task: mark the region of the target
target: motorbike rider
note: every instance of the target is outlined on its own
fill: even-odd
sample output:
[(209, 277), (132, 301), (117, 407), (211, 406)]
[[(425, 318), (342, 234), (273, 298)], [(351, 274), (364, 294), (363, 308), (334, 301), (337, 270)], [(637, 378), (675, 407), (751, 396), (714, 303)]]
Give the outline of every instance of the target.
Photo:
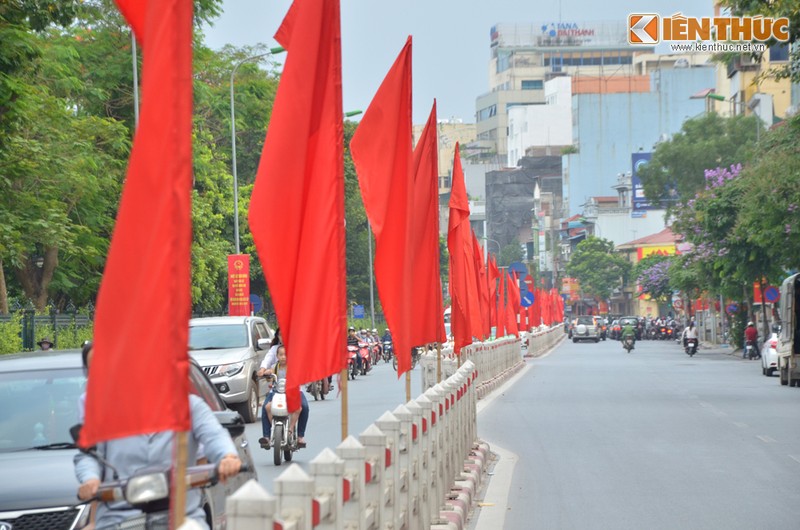
[[(758, 345), (758, 332), (754, 325), (753, 321), (749, 321), (746, 328), (744, 333), (745, 337), (745, 344), (752, 344), (755, 353), (757, 358), (761, 358), (761, 356)], [(746, 347), (743, 353), (743, 358), (746, 358)]]
[(685, 349), (686, 348), (688, 339), (693, 339), (697, 340), (698, 336), (694, 320), (691, 320), (688, 326), (684, 329), (682, 339), (682, 343)]
[(384, 332), (382, 339), (383, 342), (390, 342), (392, 341), (392, 337), (390, 331), (391, 330), (387, 327)]
[[(356, 333), (356, 329), (352, 326), (348, 328), (347, 346), (355, 346), (357, 350), (360, 338)], [(357, 353), (355, 356), (356, 362), (356, 366), (360, 372), (362, 363), (361, 356)]]
[(635, 347), (636, 337), (635, 331), (630, 321), (626, 321), (626, 322), (621, 331), (621, 340), (624, 342), (628, 336), (631, 338), (633, 346), (632, 349), (636, 348)]
[[(136, 435), (111, 440), (98, 444), (97, 450), (111, 466), (105, 466), (94, 456), (80, 451), (74, 458), (75, 473), (79, 483), (78, 498), (85, 501), (95, 497), (103, 480), (110, 479), (108, 467), (112, 466), (120, 479), (130, 477), (145, 467), (171, 468), (172, 464), (174, 434), (170, 430), (153, 433)], [(238, 473), (242, 464), (230, 434), (219, 422), (205, 401), (194, 394), (189, 394), (189, 401), (192, 433), (188, 438), (188, 462), (196, 462), (202, 447), (203, 457), (216, 464), (220, 481), (224, 482)], [(115, 525), (140, 515), (141, 511), (130, 506), (124, 501), (98, 502), (95, 518), (96, 528)], [(201, 492), (194, 487), (186, 491), (186, 516), (196, 522), (201, 528), (208, 529), (205, 513), (201, 505)], [(93, 353), (93, 344), (87, 341), (82, 350), (83, 369), (87, 372)], [(85, 396), (81, 396), (80, 405), (84, 402)], [(83, 417), (83, 409), (78, 414)]]
[[(300, 390), (301, 402), (301, 409), (298, 411), (292, 411), (289, 432), (293, 432), (297, 428), (297, 446), (300, 448), (306, 447), (306, 442), (304, 438), (309, 414), (309, 407), (305, 394)], [(262, 409), (262, 436), (259, 440), (260, 446), (265, 449), (270, 449), (271, 427), (271, 402), (275, 392), (274, 388), (266, 395)], [(274, 375), (279, 379), (285, 379), (287, 362), (286, 359), (286, 347), (282, 344), (277, 347), (277, 360), (276, 364), (269, 368), (264, 368), (262, 366), (256, 374), (260, 377), (267, 375)]]

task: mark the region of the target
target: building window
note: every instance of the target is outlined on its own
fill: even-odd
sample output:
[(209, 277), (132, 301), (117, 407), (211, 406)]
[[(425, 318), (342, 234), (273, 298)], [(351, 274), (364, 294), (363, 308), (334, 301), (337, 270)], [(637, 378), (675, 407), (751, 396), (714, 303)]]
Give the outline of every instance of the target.
[(492, 105), (479, 111), (477, 117), (477, 121), (483, 121), (488, 119), (496, 115), (496, 105)]
[(522, 90), (543, 90), (543, 80), (522, 80), (522, 87), (521, 85)]
[(775, 44), (769, 47), (769, 58), (770, 62), (788, 61), (789, 57), (789, 46), (786, 44)]

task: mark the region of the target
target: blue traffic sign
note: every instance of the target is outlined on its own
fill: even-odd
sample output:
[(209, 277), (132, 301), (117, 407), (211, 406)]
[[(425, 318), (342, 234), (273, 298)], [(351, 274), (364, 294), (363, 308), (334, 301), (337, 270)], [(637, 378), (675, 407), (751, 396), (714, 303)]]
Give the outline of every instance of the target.
[(524, 295), (521, 298), (521, 305), (524, 307), (528, 307), (530, 306), (534, 303), (535, 299), (534, 293), (531, 291), (526, 291)]
[(365, 318), (365, 313), (364, 306), (362, 305), (354, 305), (353, 308), (353, 318), (357, 319), (361, 319)]
[(726, 307), (726, 312), (729, 314), (734, 314), (738, 312), (739, 308), (737, 304), (734, 303), (730, 304)]
[(780, 297), (780, 293), (776, 287), (770, 285), (764, 292), (764, 296), (767, 302), (774, 303), (778, 301)]
[(524, 278), (528, 273), (527, 268), (524, 263), (520, 262), (512, 262), (509, 266), (509, 270), (515, 272), (519, 278)]

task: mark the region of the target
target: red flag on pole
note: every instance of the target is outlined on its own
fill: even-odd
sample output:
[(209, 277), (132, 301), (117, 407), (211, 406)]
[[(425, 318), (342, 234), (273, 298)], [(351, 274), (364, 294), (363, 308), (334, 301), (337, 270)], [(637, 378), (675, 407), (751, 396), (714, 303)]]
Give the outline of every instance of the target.
[(504, 337), (508, 328), (506, 324), (507, 316), (504, 287), (506, 274), (504, 270), (501, 270), (499, 278), (499, 286), (498, 311), (498, 319), (496, 337)]
[(185, 431), (190, 429), (188, 363), (188, 322), (191, 310), (190, 275), (192, 161), (192, 2), (188, 0), (146, 1), (116, 0), (120, 10), (131, 25), (143, 49), (143, 108), (135, 137), (119, 210), (97, 303), (93, 360), (88, 381), (84, 424), (79, 442), (82, 447), (92, 446), (99, 441), (157, 431)]
[(414, 259), (412, 265), (412, 285), (417, 286), (414, 290), (415, 308), (412, 312), (411, 337), (412, 346), (429, 342), (443, 342), (447, 340), (444, 326), (442, 288), (440, 274), (438, 168), (438, 137), (436, 117), (436, 102), (434, 101), (429, 118), (413, 152), (413, 204), (411, 218), (411, 230), (414, 247)]
[(376, 240), (375, 271), (376, 282), (387, 323), (391, 329), (397, 363), (398, 378), (411, 368), (411, 331), (414, 287), (411, 282), (414, 257), (409, 226), (412, 215), (413, 188), (412, 183), (412, 72), (411, 67), (412, 51), (411, 36), (406, 43), (382, 83), (354, 134), (350, 147), (358, 177), (365, 209)]
[[(498, 324), (497, 297), (497, 283), (496, 281), (500, 275), (494, 257), (490, 255), (489, 260), (489, 289), (490, 311), (490, 325), (495, 328)], [(497, 329), (495, 332), (495, 336), (497, 336)]]
[(479, 314), (481, 319), (479, 331), (473, 334), (482, 340), (488, 337), (490, 332), (489, 313), (488, 279), (481, 246), (473, 230), (472, 235), (472, 240), (478, 299)]
[(249, 223), (268, 284), (287, 351), (287, 387), (290, 411), (299, 408), (299, 386), (306, 382), (320, 379), (340, 370), (345, 366), (346, 325), (343, 136), (340, 18), (339, 0), (295, 0), (275, 37), (288, 51), (276, 97), (249, 208)]
[(517, 321), (519, 298), (518, 288), (516, 285), (516, 279), (515, 275), (508, 275), (508, 285), (507, 289), (508, 295), (508, 301), (506, 314), (507, 316), (506, 324), (508, 328), (508, 332), (517, 337), (519, 336), (519, 331)]
[(480, 318), (477, 306), (477, 293), (474, 270), (471, 231), (469, 220), (469, 204), (460, 159), (459, 144), (456, 142), (452, 180), (451, 195), (449, 205), (448, 247), (450, 255), (450, 290), (452, 302), (451, 307), (451, 331), (454, 337), (454, 351), (457, 355), (462, 347), (471, 344), (473, 335), (480, 333)]

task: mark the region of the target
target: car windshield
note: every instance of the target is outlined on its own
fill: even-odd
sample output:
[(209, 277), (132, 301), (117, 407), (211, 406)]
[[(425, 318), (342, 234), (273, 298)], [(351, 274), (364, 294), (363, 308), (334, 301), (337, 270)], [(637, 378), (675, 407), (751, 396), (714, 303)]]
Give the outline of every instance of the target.
[(79, 403), (84, 392), (86, 379), (81, 368), (53, 370), (48, 369), (0, 374), (0, 452), (9, 452), (37, 448), (44, 450), (72, 447), (72, 438), (69, 431), (70, 427), (80, 422)]
[(225, 325), (203, 325), (191, 326), (189, 330), (189, 350), (203, 350), (247, 347), (248, 341), (247, 327), (243, 324), (227, 324)]
[(580, 317), (576, 320), (578, 324), (589, 325), (594, 325), (594, 319), (591, 317)]

